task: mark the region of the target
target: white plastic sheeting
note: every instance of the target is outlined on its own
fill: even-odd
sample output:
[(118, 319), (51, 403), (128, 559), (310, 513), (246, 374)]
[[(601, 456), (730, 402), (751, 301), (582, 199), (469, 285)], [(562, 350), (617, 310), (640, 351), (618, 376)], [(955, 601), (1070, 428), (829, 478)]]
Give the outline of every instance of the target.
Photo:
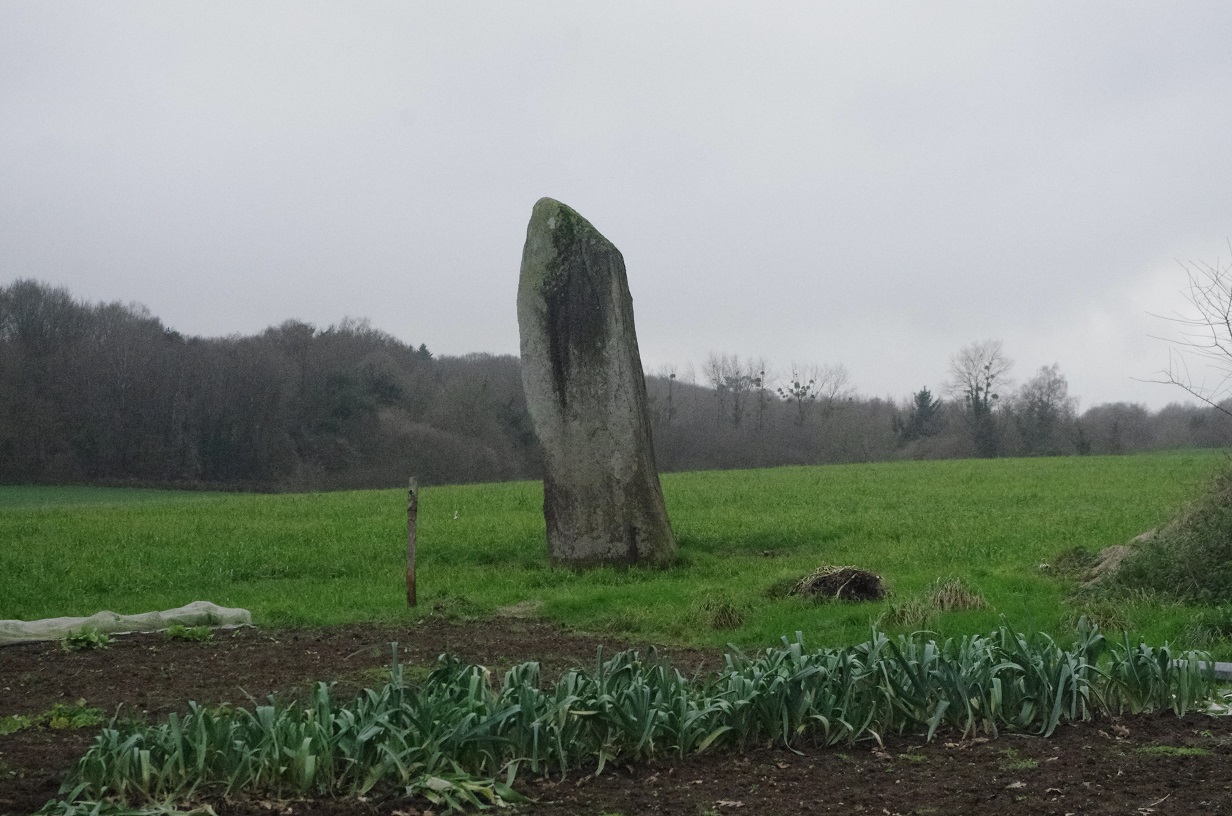
[(61, 639), (71, 634), (85, 630), (93, 630), (105, 633), (146, 632), (164, 630), (174, 625), (193, 626), (221, 626), (252, 625), (251, 613), (246, 609), (222, 607), (207, 601), (195, 601), (179, 608), (131, 615), (123, 615), (109, 611), (101, 611), (88, 617), (72, 617), (52, 618), (34, 621), (0, 620), (0, 646), (18, 643)]

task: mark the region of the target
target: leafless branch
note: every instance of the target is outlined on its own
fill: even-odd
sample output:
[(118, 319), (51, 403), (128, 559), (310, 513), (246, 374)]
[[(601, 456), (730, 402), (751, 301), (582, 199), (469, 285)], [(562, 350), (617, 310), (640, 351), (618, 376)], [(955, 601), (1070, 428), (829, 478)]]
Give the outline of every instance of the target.
[[(1226, 264), (1217, 260), (1213, 263), (1201, 262), (1181, 263), (1187, 277), (1187, 288), (1184, 294), (1193, 311), (1188, 314), (1152, 315), (1179, 327), (1177, 338), (1160, 338), (1171, 344), (1168, 365), (1158, 373), (1158, 378), (1147, 381), (1177, 386), (1195, 398), (1231, 417), (1232, 411), (1219, 404), (1232, 395), (1232, 262)], [(1191, 357), (1205, 362), (1204, 368), (1217, 374), (1215, 384), (1208, 384), (1204, 378), (1200, 381), (1191, 374), (1189, 363)], [(1232, 240), (1228, 246), (1232, 252)]]

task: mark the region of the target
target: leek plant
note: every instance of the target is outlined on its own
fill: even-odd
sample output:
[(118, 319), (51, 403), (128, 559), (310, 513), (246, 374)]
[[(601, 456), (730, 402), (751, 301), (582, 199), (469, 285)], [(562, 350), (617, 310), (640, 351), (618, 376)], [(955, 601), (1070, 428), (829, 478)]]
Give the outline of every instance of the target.
[(421, 796), (451, 809), (517, 801), (513, 785), (519, 773), (564, 776), (571, 772), (601, 772), (609, 762), (774, 744), (792, 748), (880, 739), (887, 733), (920, 733), (930, 740), (940, 731), (966, 736), (1014, 731), (1049, 735), (1062, 723), (1086, 720), (1104, 714), (1167, 710), (1179, 715), (1202, 707), (1214, 694), (1215, 682), (1207, 655), (1106, 639), (1084, 622), (1074, 643), (1066, 649), (1044, 634), (1023, 635), (1004, 625), (994, 633), (937, 641), (919, 633), (891, 638), (875, 629), (867, 642), (853, 646), (809, 650), (801, 636), (753, 656), (731, 649), (717, 674), (690, 680), (652, 653), (621, 652), (605, 660), (601, 652), (593, 670), (573, 669), (545, 689), (537, 663), (516, 665), (498, 681), (489, 670), (444, 656), (422, 684), (405, 683), (396, 652), (389, 682), (340, 704), (329, 684), (316, 684), (306, 702), (270, 700), (251, 709), (189, 705), (187, 712), (157, 725), (116, 719), (102, 731), (65, 784), (66, 802), (109, 800), (166, 807), (218, 796)]

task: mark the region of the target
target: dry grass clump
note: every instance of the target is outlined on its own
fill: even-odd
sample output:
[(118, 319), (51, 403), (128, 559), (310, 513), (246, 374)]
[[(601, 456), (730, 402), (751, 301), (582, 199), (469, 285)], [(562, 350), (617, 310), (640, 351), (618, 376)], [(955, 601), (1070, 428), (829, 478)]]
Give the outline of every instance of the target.
[(919, 597), (912, 597), (899, 602), (891, 602), (876, 619), (875, 625), (880, 628), (905, 628), (918, 629), (927, 625), (935, 617), (937, 610), (926, 599)]
[(932, 607), (940, 611), (971, 610), (988, 608), (988, 604), (982, 595), (968, 587), (962, 580), (956, 577), (951, 577), (944, 579), (938, 579), (934, 584), (929, 594), (928, 601)]
[(941, 612), (982, 609), (990, 606), (981, 594), (956, 577), (938, 578), (928, 591), (890, 604), (876, 619), (875, 625), (888, 628), (907, 628), (918, 629), (926, 626)]

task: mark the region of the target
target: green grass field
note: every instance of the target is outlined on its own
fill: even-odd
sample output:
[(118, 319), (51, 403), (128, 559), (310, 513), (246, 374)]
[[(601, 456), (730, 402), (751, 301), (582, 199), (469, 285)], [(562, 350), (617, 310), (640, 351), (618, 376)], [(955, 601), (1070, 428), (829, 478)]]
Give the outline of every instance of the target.
[[(769, 645), (799, 630), (816, 646), (865, 640), (871, 622), (888, 607), (922, 595), (939, 578), (956, 576), (987, 599), (990, 608), (940, 614), (927, 627), (944, 635), (989, 631), (1003, 614), (1014, 627), (1065, 634), (1083, 606), (1068, 602), (1076, 582), (1041, 566), (1072, 546), (1098, 550), (1161, 523), (1198, 490), (1223, 454), (1188, 452), (1137, 456), (888, 463), (666, 475), (663, 486), (683, 558), (672, 569), (600, 569), (578, 573), (547, 562), (538, 482), (429, 488), (422, 490), (419, 518), (419, 608), (405, 608), (405, 491), (396, 490), (290, 495), (211, 494), (66, 488), (0, 488), (0, 618), (32, 619), (109, 610), (128, 613), (173, 607), (199, 599), (248, 608), (262, 625), (305, 625), (375, 620), (399, 621), (434, 612), (459, 616), (486, 616), (508, 606), (532, 602), (536, 614), (583, 630), (702, 645)], [(827, 564), (860, 566), (882, 575), (894, 596), (875, 604), (823, 603), (767, 596), (767, 590)], [(1090, 607), (1153, 642), (1182, 643), (1195, 608), (1143, 600)], [(726, 603), (744, 620), (738, 628), (715, 630), (710, 610)], [(1225, 643), (1213, 649), (1219, 657), (1232, 652)]]

